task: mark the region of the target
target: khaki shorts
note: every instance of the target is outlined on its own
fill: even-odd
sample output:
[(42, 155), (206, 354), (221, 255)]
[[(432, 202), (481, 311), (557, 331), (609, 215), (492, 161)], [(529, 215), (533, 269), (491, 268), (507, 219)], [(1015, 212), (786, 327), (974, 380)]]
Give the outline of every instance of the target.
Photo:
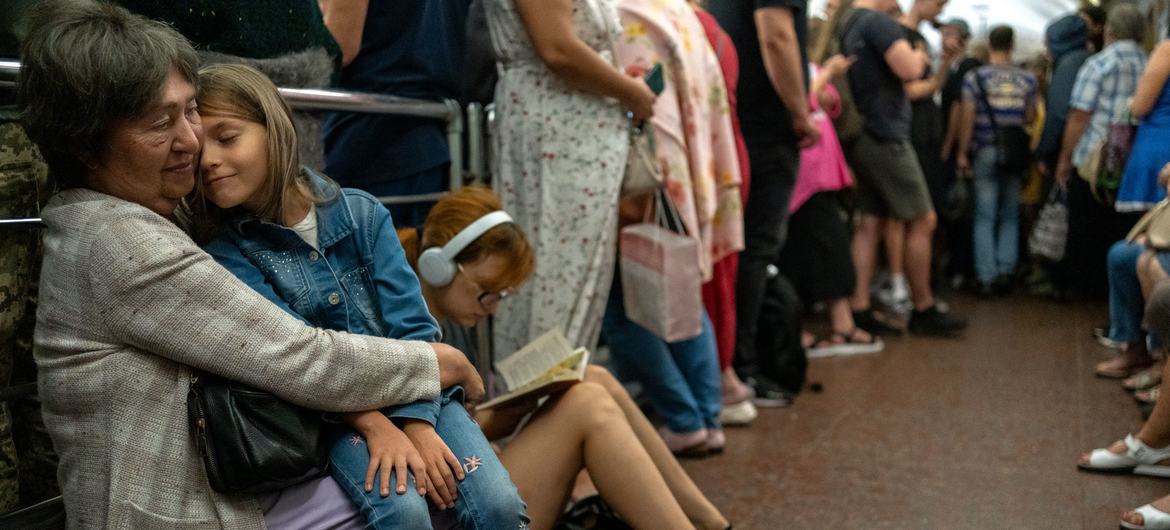
[(914, 148), (909, 140), (880, 140), (873, 137), (868, 132), (861, 135), (849, 149), (849, 161), (855, 175), (857, 206), (862, 213), (880, 217), (910, 220), (924, 216), (933, 210), (928, 186), (917, 159)]

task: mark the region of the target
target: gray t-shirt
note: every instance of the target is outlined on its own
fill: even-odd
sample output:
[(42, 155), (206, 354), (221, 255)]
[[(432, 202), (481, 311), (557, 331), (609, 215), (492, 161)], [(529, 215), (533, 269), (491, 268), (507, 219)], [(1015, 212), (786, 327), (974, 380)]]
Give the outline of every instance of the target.
[(848, 30), (843, 36), (845, 54), (854, 56), (858, 59), (849, 71), (849, 79), (854, 99), (860, 112), (865, 120), (865, 130), (874, 137), (883, 140), (910, 139), (911, 107), (903, 88), (903, 82), (890, 68), (885, 59), (884, 53), (899, 40), (906, 39), (903, 27), (887, 15), (873, 10), (860, 8), (854, 9), (843, 27)]

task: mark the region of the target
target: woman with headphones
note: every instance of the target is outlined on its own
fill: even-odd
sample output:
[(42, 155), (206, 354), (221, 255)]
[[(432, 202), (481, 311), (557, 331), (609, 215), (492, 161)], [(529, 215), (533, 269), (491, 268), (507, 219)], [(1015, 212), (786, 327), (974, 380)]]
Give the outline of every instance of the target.
[[(525, 502), (534, 528), (550, 528), (559, 517), (579, 472), (586, 469), (604, 499), (634, 528), (728, 528), (728, 522), (690, 479), (621, 384), (604, 367), (590, 366), (584, 381), (538, 405), (536, 401), (476, 413), (475, 418), (490, 441), (512, 436), (499, 456)], [(427, 306), (443, 328), (443, 341), (474, 357), (477, 348), (468, 328), (495, 313), (496, 309), (527, 280), (535, 267), (533, 251), (524, 233), (501, 208), (499, 198), (488, 188), (468, 186), (450, 194), (434, 205), (422, 227), (397, 230), (409, 262), (417, 269)]]

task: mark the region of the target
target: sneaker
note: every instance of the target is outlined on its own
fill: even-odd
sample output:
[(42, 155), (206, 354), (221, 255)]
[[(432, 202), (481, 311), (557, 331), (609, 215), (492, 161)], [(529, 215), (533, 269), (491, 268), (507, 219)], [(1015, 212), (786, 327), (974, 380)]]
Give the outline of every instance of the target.
[(751, 400), (756, 407), (767, 408), (778, 408), (791, 406), (793, 399), (792, 395), (784, 390), (776, 383), (761, 376), (751, 376), (744, 378), (744, 382), (753, 389), (755, 397)]
[(956, 337), (967, 325), (967, 321), (952, 316), (947, 313), (940, 311), (936, 304), (923, 311), (913, 311), (908, 326), (910, 332), (918, 335), (942, 337)]
[(902, 334), (902, 330), (892, 325), (877, 319), (872, 308), (862, 311), (853, 312), (852, 316), (856, 326), (876, 336), (897, 336)]
[(737, 403), (724, 405), (720, 412), (719, 419), (721, 424), (729, 426), (746, 426), (751, 424), (758, 416), (758, 411), (751, 399), (746, 399)]
[(879, 303), (893, 311), (899, 314), (907, 314), (913, 309), (913, 305), (910, 299), (909, 292), (904, 279), (901, 282), (891, 278), (877, 291), (876, 296)]

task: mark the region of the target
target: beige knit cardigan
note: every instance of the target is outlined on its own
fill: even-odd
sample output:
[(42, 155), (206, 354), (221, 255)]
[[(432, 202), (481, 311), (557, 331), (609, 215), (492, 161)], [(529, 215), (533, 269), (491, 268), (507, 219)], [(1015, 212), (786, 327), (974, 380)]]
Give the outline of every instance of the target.
[(293, 403), (324, 411), (368, 410), (438, 395), (438, 367), (433, 349), (426, 343), (368, 337), (308, 327), (261, 297), (218, 264), (173, 223), (141, 206), (87, 189), (71, 189), (56, 195), (43, 210), (45, 251), (35, 338), (44, 419), (60, 458), (59, 477), (69, 528), (212, 528), (259, 529), (265, 526), (255, 497), (222, 495), (211, 490), (188, 427), (185, 400), (192, 366), (268, 390)]

